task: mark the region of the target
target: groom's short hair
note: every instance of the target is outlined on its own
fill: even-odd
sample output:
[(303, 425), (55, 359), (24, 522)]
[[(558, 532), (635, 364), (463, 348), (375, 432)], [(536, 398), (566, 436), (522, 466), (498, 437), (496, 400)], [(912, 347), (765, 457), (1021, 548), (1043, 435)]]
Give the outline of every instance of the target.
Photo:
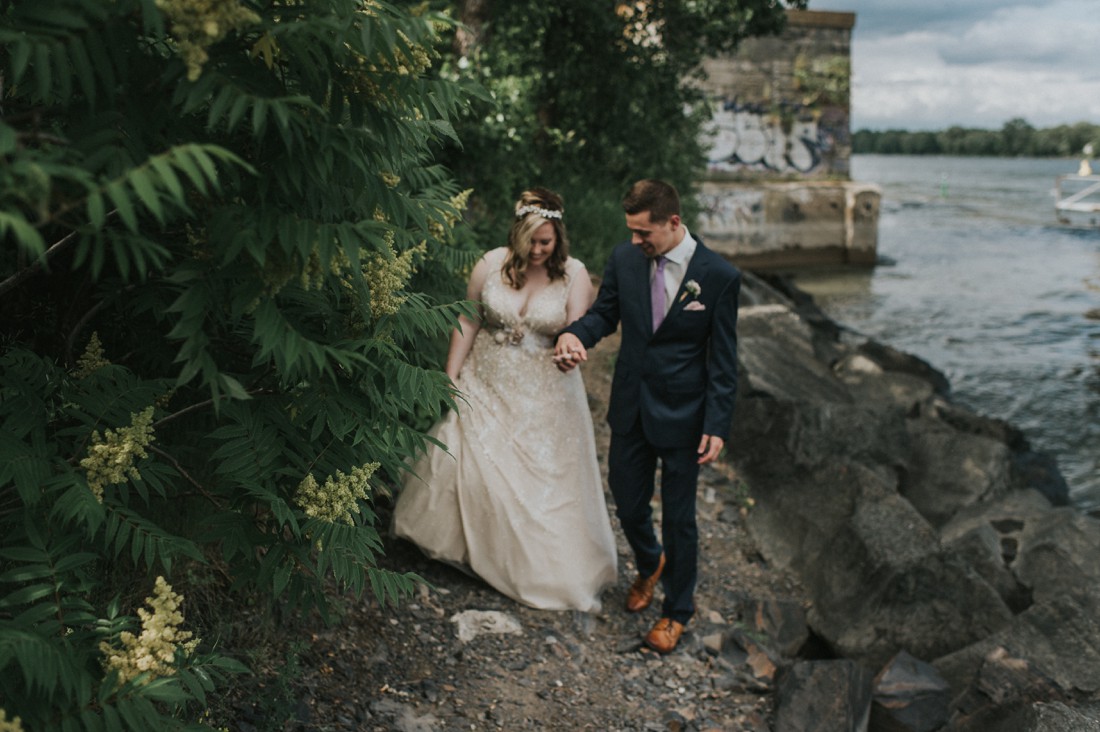
[(657, 223), (667, 221), (672, 215), (680, 215), (680, 201), (678, 193), (675, 187), (663, 181), (652, 179), (643, 179), (636, 182), (625, 195), (622, 202), (624, 212), (631, 215), (638, 214), (646, 211), (650, 212), (650, 220)]

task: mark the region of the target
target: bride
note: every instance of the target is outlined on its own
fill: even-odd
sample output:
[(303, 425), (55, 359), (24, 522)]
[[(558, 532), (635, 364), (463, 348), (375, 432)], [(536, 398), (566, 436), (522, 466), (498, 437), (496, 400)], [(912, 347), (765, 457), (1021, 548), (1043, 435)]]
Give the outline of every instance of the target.
[(474, 267), (468, 285), (467, 299), (481, 302), (478, 322), (462, 318), (451, 339), (445, 371), (461, 392), (458, 411), (450, 411), (429, 433), (448, 447), (447, 453), (433, 446), (412, 467), (399, 494), (394, 512), (393, 533), (416, 544), (429, 556), (468, 569), (507, 596), (535, 608), (598, 611), (600, 590), (617, 580), (617, 558), (596, 456), (592, 422), (583, 382), (577, 369), (561, 373), (552, 359), (556, 333), (584, 313), (592, 298), (592, 285), (584, 264), (569, 256), (561, 198), (547, 189), (533, 188), (520, 196), (506, 246), (488, 251)]

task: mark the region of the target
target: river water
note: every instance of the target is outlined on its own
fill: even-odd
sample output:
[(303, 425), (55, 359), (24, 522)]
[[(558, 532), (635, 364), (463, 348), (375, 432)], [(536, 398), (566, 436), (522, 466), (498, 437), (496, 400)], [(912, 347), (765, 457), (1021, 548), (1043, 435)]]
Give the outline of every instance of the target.
[(1057, 175), (1076, 172), (1078, 160), (855, 155), (851, 164), (852, 179), (882, 186), (878, 247), (881, 263), (871, 271), (803, 273), (794, 279), (831, 317), (846, 326), (926, 360), (951, 380), (953, 400), (981, 414), (1004, 419), (1023, 430), (1033, 447), (1052, 454), (1070, 486), (1072, 502), (1086, 509), (1100, 507), (1100, 268), (1100, 231), (1071, 230), (1057, 225), (1053, 212), (1054, 184)]

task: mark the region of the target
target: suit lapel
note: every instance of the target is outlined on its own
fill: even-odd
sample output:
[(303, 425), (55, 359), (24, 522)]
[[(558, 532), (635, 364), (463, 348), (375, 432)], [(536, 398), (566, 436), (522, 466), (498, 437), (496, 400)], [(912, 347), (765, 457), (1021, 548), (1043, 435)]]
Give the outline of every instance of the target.
[(639, 249), (635, 247), (638, 257), (632, 257), (634, 268), (630, 275), (631, 282), (642, 294), (640, 299), (642, 308), (641, 317), (643, 321), (644, 331), (652, 335), (653, 331), (652, 324), (652, 302), (650, 277), (651, 273), (651, 266), (650, 259)]

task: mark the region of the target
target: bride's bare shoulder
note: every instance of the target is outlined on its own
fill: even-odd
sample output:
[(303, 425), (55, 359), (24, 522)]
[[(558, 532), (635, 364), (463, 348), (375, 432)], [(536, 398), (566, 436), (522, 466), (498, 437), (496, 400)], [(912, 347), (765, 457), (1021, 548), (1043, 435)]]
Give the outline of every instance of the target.
[(587, 271), (587, 269), (584, 262), (574, 257), (570, 256), (567, 260), (565, 266), (566, 273), (573, 276), (574, 274)]

